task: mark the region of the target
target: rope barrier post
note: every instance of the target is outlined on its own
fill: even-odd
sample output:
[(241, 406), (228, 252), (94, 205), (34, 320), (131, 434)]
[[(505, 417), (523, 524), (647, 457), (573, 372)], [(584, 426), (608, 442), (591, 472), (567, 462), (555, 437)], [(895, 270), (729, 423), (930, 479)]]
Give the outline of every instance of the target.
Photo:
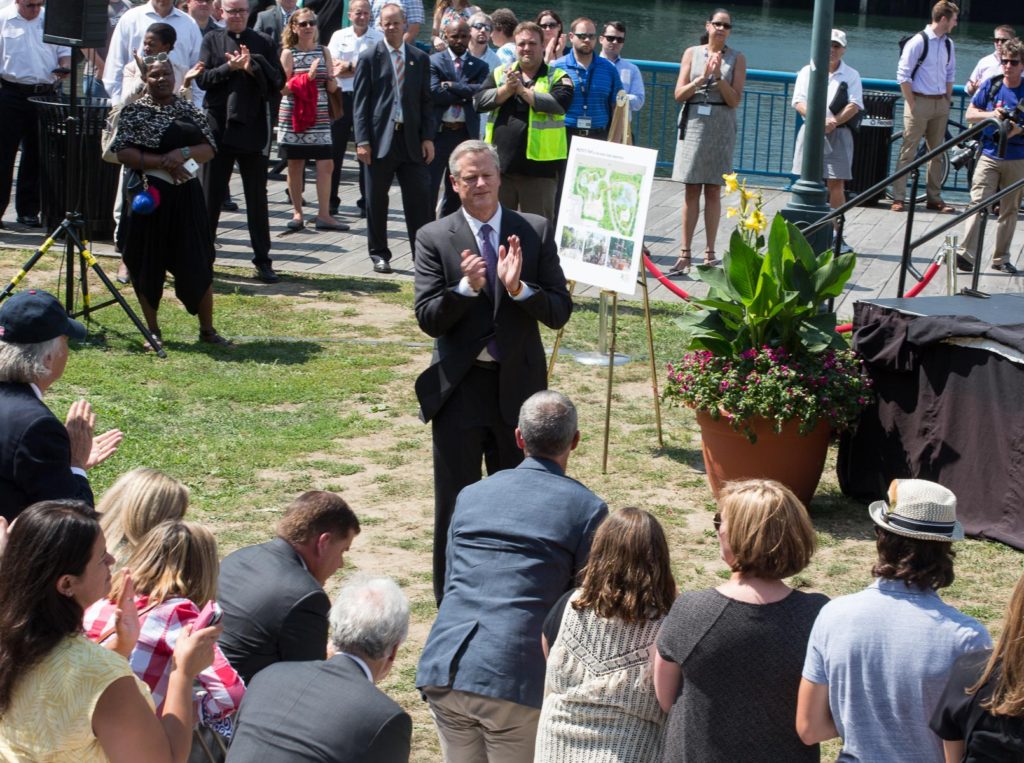
[[(546, 380), (548, 385), (550, 385), (554, 369), (565, 327), (563, 326), (558, 330), (553, 347), (552, 352), (547, 371), (547, 376)], [(570, 297), (573, 295), (576, 281), (568, 281), (568, 290)]]
[[(602, 459), (602, 474), (607, 474), (607, 467), (610, 431), (611, 400), (613, 383), (613, 372), (615, 364), (615, 352), (617, 332), (617, 292), (611, 291), (611, 339), (608, 357), (608, 375), (606, 389), (606, 405), (604, 435)], [(601, 292), (603, 296), (609, 292)]]
[(638, 280), (642, 290), (644, 311), (646, 324), (647, 341), (653, 398), (656, 421), (656, 428), (659, 448), (664, 448), (660, 404), (660, 398), (657, 379), (657, 369), (655, 355), (648, 285), (645, 273), (641, 270), (638, 275)]

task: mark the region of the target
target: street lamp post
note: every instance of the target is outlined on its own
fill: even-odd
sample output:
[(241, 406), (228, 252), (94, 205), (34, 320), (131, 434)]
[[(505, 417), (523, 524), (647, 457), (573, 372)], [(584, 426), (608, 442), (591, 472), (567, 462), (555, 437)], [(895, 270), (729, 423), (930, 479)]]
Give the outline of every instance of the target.
[[(806, 114), (800, 179), (792, 186), (791, 199), (781, 212), (784, 217), (794, 223), (815, 221), (829, 212), (827, 190), (823, 180), (823, 161), (825, 117), (830, 57), (831, 33), (834, 16), (834, 0), (815, 0), (811, 44), (811, 67)], [(824, 251), (831, 246), (831, 226), (825, 226), (810, 237), (810, 242), (815, 252)]]

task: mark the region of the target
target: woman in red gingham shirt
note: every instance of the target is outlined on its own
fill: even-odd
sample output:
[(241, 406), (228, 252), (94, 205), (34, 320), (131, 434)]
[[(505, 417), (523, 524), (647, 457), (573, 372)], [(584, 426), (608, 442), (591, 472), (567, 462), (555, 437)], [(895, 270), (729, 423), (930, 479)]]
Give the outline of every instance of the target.
[[(159, 715), (165, 698), (174, 646), (183, 628), (191, 625), (205, 604), (214, 598), (218, 573), (216, 542), (208, 530), (194, 522), (170, 521), (160, 524), (147, 534), (122, 571), (116, 576), (109, 600), (103, 598), (85, 611), (84, 626), (88, 637), (116, 650), (113, 633), (117, 610), (116, 602), (124, 585), (134, 586), (136, 592), (133, 600), (139, 614), (140, 636), (128, 658), (133, 672), (150, 687)], [(244, 683), (228, 662), (219, 647), (215, 647), (213, 664), (198, 675), (195, 696), (196, 720), (230, 738), (232, 727), (231, 718), (237, 711), (245, 691)]]

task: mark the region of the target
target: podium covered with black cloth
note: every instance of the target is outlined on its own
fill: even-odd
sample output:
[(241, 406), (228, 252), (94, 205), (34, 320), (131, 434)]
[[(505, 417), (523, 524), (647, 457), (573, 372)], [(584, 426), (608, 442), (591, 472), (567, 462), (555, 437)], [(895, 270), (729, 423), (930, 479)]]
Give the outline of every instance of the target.
[(924, 478), (951, 488), (958, 498), (958, 517), (968, 534), (996, 540), (1024, 550), (1024, 363), (1024, 295), (1002, 293), (985, 300), (963, 296), (876, 300), (855, 303), (853, 347), (862, 356), (877, 399), (862, 415), (856, 431), (841, 438), (837, 468), (841, 490), (855, 499), (869, 501), (883, 498), (893, 478)]

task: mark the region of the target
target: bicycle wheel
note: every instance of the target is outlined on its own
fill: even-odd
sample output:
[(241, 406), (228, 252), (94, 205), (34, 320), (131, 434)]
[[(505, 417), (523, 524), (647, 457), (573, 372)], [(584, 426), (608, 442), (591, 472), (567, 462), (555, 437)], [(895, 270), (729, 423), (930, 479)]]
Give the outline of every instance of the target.
[[(928, 174), (931, 170), (932, 161), (921, 167), (923, 171), (920, 178), (918, 188), (919, 193), (915, 201), (920, 204), (928, 200), (926, 191)], [(939, 170), (941, 179), (940, 187), (944, 186), (948, 178), (950, 169), (948, 156), (948, 152), (944, 152), (939, 157), (940, 166)], [(893, 133), (889, 141), (891, 156), (898, 156), (902, 146), (903, 131)], [(928, 150), (925, 142), (922, 138), (914, 158), (922, 157)], [(886, 191), (886, 197), (890, 200), (894, 198), (891, 186)], [(909, 189), (909, 178), (906, 181)], [(947, 132), (946, 138), (950, 137)]]

